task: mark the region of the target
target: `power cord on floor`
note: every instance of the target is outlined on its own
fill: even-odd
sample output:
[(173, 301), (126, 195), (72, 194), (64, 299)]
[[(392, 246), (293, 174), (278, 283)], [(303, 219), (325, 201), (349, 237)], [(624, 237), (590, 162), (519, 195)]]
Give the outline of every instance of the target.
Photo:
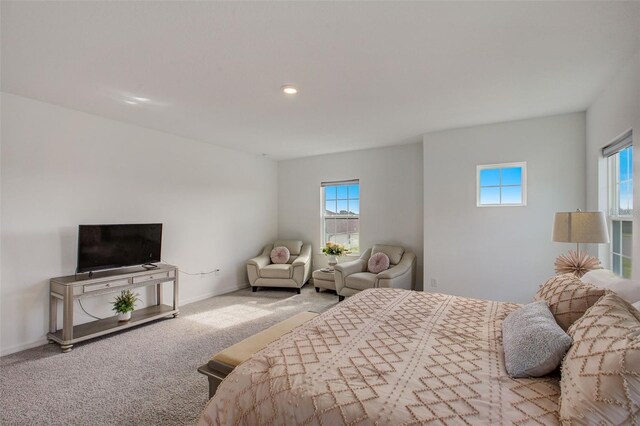
[[(178, 268), (178, 271), (186, 275), (196, 276), (201, 275), (199, 276), (208, 275), (221, 271), (217, 268), (216, 269), (206, 272), (200, 272), (198, 273), (188, 272), (182, 269)], [(162, 262), (168, 264), (172, 264), (162, 259), (161, 260)]]

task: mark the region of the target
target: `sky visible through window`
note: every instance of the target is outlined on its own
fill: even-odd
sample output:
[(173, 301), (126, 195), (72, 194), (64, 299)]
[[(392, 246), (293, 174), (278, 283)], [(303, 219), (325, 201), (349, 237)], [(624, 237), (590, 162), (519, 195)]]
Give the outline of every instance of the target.
[(488, 168), (480, 170), (480, 205), (522, 204), (522, 167), (511, 167), (501, 168)]
[(619, 184), (618, 194), (619, 198), (618, 209), (617, 215), (625, 216), (632, 214), (633, 204), (633, 187), (632, 154), (632, 146), (631, 146), (624, 149), (619, 152), (619, 171), (617, 179)]
[(342, 215), (347, 214), (352, 214), (359, 215), (359, 187), (358, 183), (353, 185), (325, 186), (325, 206), (328, 215), (334, 215), (338, 214)]
[(359, 224), (360, 202), (360, 187), (358, 183), (352, 184), (344, 184), (340, 185), (324, 186), (324, 192), (323, 196), (324, 206), (323, 216), (324, 228), (324, 243), (330, 241), (342, 244), (349, 250), (353, 252), (359, 252)]

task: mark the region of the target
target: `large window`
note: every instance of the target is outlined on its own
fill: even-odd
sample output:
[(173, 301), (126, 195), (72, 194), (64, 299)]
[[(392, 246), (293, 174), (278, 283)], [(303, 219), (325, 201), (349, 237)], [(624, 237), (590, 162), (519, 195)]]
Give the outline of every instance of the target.
[(633, 209), (633, 150), (630, 132), (612, 144), (603, 149), (603, 153), (607, 158), (608, 180), (608, 215), (611, 234), (610, 258), (612, 271), (625, 278), (631, 278), (632, 266), (632, 231)]
[(358, 179), (353, 181), (331, 182), (322, 183), (322, 211), (323, 245), (330, 241), (342, 244), (351, 252), (355, 253), (359, 253), (359, 235), (360, 195), (360, 188)]
[(477, 206), (522, 206), (526, 205), (526, 162), (520, 162), (518, 163), (510, 163), (486, 165), (481, 165), (477, 166)]

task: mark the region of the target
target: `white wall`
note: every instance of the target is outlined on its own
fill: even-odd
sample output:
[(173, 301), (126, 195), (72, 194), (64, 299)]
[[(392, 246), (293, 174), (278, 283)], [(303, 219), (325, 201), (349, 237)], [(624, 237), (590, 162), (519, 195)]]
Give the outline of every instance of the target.
[[(424, 274), (425, 290), (485, 299), (520, 302), (530, 301), (539, 285), (554, 273), (554, 261), (557, 256), (571, 248), (569, 244), (553, 243), (551, 237), (553, 214), (557, 211), (571, 211), (585, 206), (585, 113), (571, 114), (452, 130), (424, 135)], [(476, 165), (527, 161), (528, 183), (527, 207), (476, 207)], [(431, 278), (437, 279), (437, 288), (431, 286)]]
[(363, 150), (283, 161), (279, 161), (279, 233), (281, 238), (296, 238), (313, 243), (314, 259), (314, 268), (326, 266), (326, 258), (320, 253), (321, 245), (321, 182), (354, 179), (360, 179), (361, 192), (360, 237), (360, 248), (367, 248), (376, 243), (385, 243), (402, 245), (415, 252), (418, 258), (418, 270), (417, 289), (422, 287), (422, 226), (423, 220), (422, 183), (422, 144), (416, 143), (377, 149)]
[[(163, 258), (190, 273), (220, 268), (220, 274), (201, 277), (182, 274), (180, 292), (182, 303), (235, 289), (247, 283), (244, 262), (258, 251), (265, 241), (273, 240), (277, 234), (277, 163), (256, 156), (205, 144), (164, 133), (118, 122), (9, 94), (2, 94), (1, 212), (2, 216), (1, 299), (2, 312), (0, 346), (3, 354), (43, 343), (48, 326), (48, 281), (50, 277), (73, 274), (76, 264), (77, 224), (160, 222), (164, 223)], [(86, 306), (97, 316), (112, 315), (105, 300), (87, 300)], [(76, 310), (78, 323), (90, 319)]]
[[(586, 115), (587, 161), (587, 204), (589, 209), (607, 211), (607, 190), (606, 161), (602, 158), (601, 149), (630, 129), (633, 129), (634, 153), (633, 157), (634, 181), (634, 200), (640, 200), (640, 150), (639, 146), (640, 138), (640, 51), (638, 51), (625, 66), (604, 89), (588, 109)], [(634, 212), (633, 227), (634, 231), (633, 246), (633, 277), (637, 280), (640, 276), (640, 244), (640, 217)], [(608, 262), (608, 245), (600, 245), (599, 250), (600, 257), (603, 261)]]

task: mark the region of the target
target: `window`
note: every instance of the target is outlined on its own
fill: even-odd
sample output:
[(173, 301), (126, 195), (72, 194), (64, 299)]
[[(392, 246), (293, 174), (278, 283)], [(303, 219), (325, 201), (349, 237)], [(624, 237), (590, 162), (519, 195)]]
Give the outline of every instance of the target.
[(629, 132), (621, 138), (603, 149), (603, 154), (607, 159), (608, 187), (608, 214), (611, 237), (610, 254), (611, 268), (613, 272), (625, 278), (631, 278), (632, 266), (632, 232), (633, 198), (633, 151), (631, 133)]
[(477, 166), (477, 206), (526, 206), (526, 162), (519, 162), (517, 163), (509, 163)]
[(323, 245), (330, 241), (342, 244), (346, 247), (348, 251), (355, 253), (359, 253), (359, 225), (360, 203), (360, 193), (359, 180), (351, 180), (353, 181), (333, 182), (322, 183), (322, 219)]

